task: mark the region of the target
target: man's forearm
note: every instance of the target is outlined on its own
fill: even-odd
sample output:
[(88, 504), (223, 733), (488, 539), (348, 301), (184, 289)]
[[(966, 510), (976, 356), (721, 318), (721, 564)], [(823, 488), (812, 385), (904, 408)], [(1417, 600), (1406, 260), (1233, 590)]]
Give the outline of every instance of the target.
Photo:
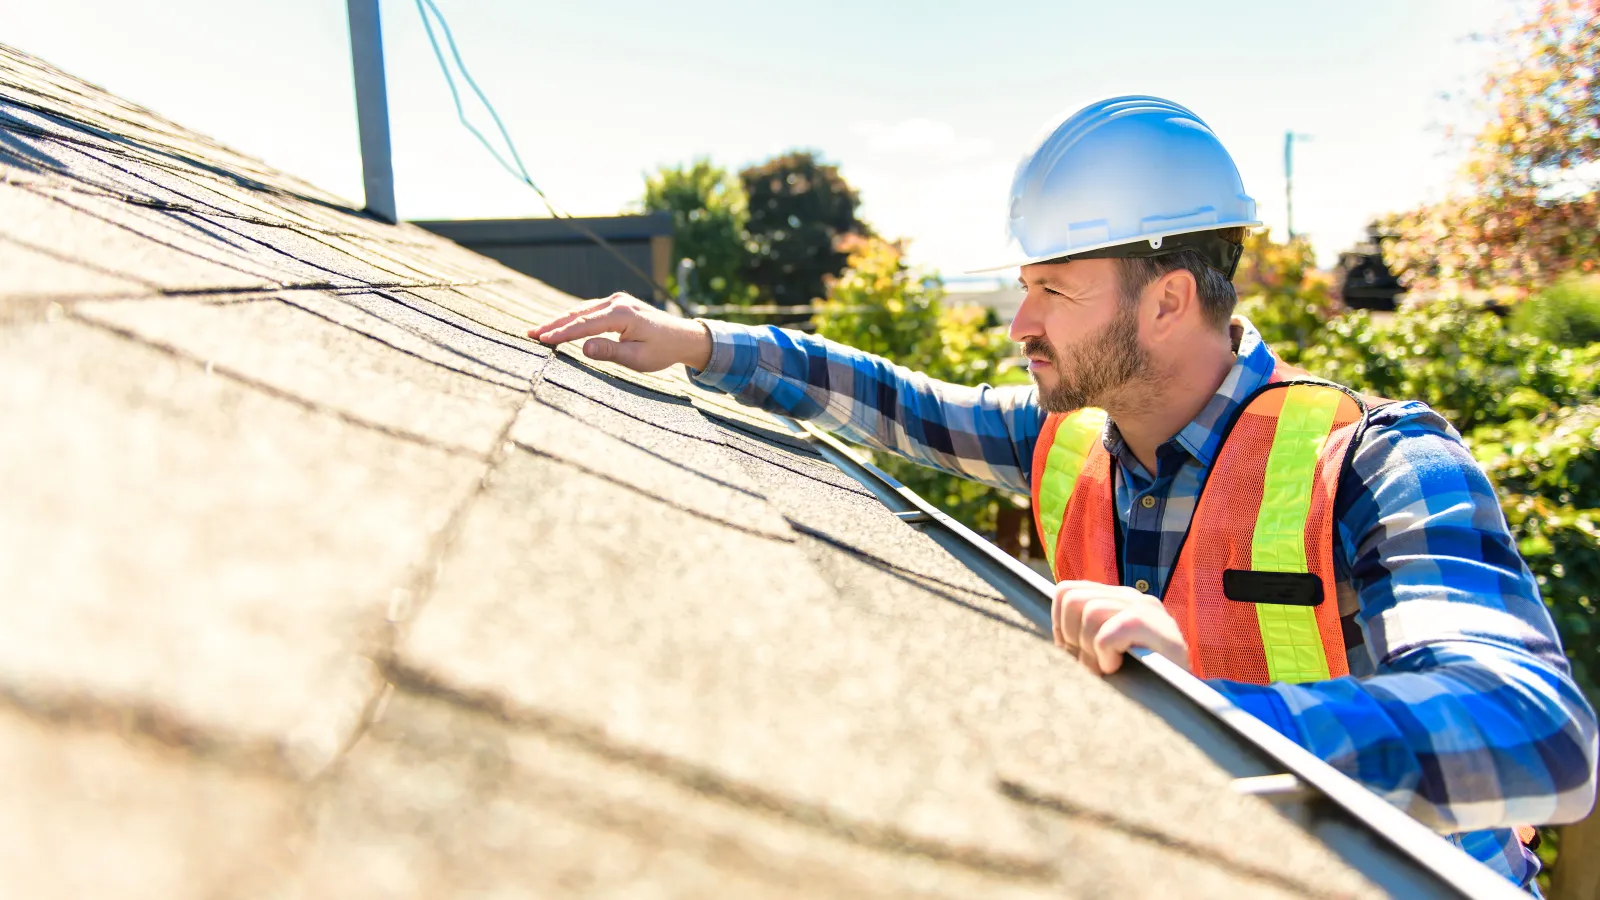
[(1219, 681), (1211, 683), (1224, 695), (1316, 755), (1436, 830), (1447, 833), (1517, 825), (1571, 822), (1589, 813), (1595, 794), (1596, 736), (1594, 714), (1569, 680), (1530, 656), (1487, 644), (1458, 642), (1421, 647), (1388, 664), (1389, 674), (1306, 684), (1250, 685)]
[(753, 327), (708, 321), (713, 341), (706, 369), (691, 373), (698, 384), (732, 394), (741, 401), (779, 415), (808, 420), (849, 440), (1003, 488), (1026, 493), (1029, 462), (1043, 416), (1032, 401), (1032, 388), (965, 387), (936, 381), (882, 359), (815, 336), (769, 326)]

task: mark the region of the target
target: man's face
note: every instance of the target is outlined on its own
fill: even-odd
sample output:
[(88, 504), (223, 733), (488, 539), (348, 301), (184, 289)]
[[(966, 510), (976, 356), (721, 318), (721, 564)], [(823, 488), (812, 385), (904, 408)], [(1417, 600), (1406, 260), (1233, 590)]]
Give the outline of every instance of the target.
[(1039, 389), (1039, 404), (1048, 412), (1065, 412), (1087, 406), (1126, 405), (1134, 400), (1126, 389), (1150, 373), (1149, 353), (1139, 342), (1138, 305), (1123, 301), (1118, 262), (1109, 258), (1023, 266), (1020, 280), (1027, 294), (1012, 324), (1009, 336), (1020, 343), (1029, 361), (1030, 374)]

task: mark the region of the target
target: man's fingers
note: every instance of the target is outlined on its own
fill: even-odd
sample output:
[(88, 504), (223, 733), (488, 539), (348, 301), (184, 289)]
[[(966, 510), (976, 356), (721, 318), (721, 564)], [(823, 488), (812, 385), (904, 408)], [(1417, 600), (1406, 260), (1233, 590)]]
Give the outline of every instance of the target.
[(1057, 645), (1076, 652), (1079, 646), (1079, 637), (1083, 604), (1093, 597), (1101, 595), (1107, 590), (1107, 586), (1088, 581), (1064, 581), (1057, 585), (1052, 598), (1052, 622)]
[(1130, 588), (1087, 581), (1065, 581), (1058, 584), (1052, 598), (1052, 626), (1056, 643), (1076, 655), (1080, 662), (1096, 674), (1108, 674), (1120, 669), (1124, 655), (1131, 647), (1146, 647), (1188, 667), (1188, 648), (1176, 623), (1166, 612), (1159, 599)]
[(1063, 601), (1063, 592), (1058, 589), (1053, 593), (1051, 611), (1052, 636), (1054, 644), (1059, 647), (1070, 649), (1065, 641), (1062, 625)]
[(1055, 591), (1052, 606), (1052, 621), (1055, 632), (1055, 644), (1076, 654), (1078, 650), (1077, 636), (1082, 609), (1083, 594), (1075, 591), (1071, 583), (1061, 583)]
[(1114, 673), (1121, 668), (1124, 653), (1133, 646), (1149, 646), (1148, 641), (1153, 638), (1153, 632), (1134, 610), (1125, 610), (1106, 622), (1088, 651), (1093, 656), (1100, 671), (1106, 674)]
[(1072, 639), (1076, 631), (1076, 612), (1073, 613), (1069, 624), (1066, 598), (1074, 587), (1084, 584), (1084, 582), (1063, 582), (1058, 584), (1052, 595), (1051, 615), (1054, 644), (1075, 653), (1078, 649)]
[(1095, 673), (1102, 674), (1107, 671), (1099, 663), (1099, 657), (1095, 649), (1096, 640), (1103, 626), (1128, 607), (1124, 600), (1100, 596), (1092, 596), (1080, 604), (1079, 627), (1075, 638), (1080, 660)]
[(643, 344), (639, 342), (619, 341), (607, 338), (596, 337), (585, 341), (582, 348), (584, 355), (592, 360), (613, 362), (641, 371)]
[(595, 337), (585, 341), (582, 346), (582, 353), (591, 360), (604, 361), (618, 361), (619, 351), (622, 345), (617, 341), (606, 338)]
[(1085, 648), (1094, 656), (1098, 669), (1107, 675), (1120, 669), (1124, 654), (1133, 647), (1146, 647), (1176, 662), (1185, 668), (1189, 668), (1187, 646), (1175, 629), (1165, 627), (1171, 620), (1152, 620), (1149, 610), (1139, 605), (1123, 609), (1100, 626), (1091, 646)]
[(566, 325), (578, 318), (603, 308), (612, 302), (611, 298), (589, 300), (580, 306), (569, 310), (558, 317), (535, 327), (527, 332), (528, 336), (537, 339), (555, 329)]
[(549, 342), (546, 337), (556, 329), (562, 328), (581, 318), (594, 314), (614, 305), (617, 301), (631, 299), (626, 293), (614, 293), (608, 297), (588, 300), (583, 304), (568, 311), (557, 318), (536, 327), (528, 332), (528, 336)]
[(609, 306), (580, 316), (565, 324), (544, 332), (539, 339), (548, 344), (557, 344), (569, 341), (587, 338), (606, 333), (623, 333), (633, 320), (634, 312), (631, 308), (618, 306)]

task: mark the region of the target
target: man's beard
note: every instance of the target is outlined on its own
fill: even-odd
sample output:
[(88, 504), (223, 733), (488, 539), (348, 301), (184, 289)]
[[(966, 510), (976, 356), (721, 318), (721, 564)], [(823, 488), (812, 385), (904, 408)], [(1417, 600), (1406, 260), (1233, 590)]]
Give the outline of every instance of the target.
[(1039, 388), (1039, 404), (1049, 413), (1063, 413), (1089, 406), (1105, 408), (1108, 404), (1119, 400), (1123, 406), (1132, 399), (1115, 396), (1130, 382), (1151, 376), (1149, 354), (1139, 343), (1136, 311), (1131, 307), (1123, 304), (1114, 318), (1099, 334), (1081, 340), (1067, 350), (1068, 359), (1063, 360), (1057, 350), (1044, 337), (1029, 337), (1023, 343), (1024, 353), (1031, 357), (1042, 357), (1048, 360), (1057, 377), (1056, 384), (1047, 388), (1034, 378)]

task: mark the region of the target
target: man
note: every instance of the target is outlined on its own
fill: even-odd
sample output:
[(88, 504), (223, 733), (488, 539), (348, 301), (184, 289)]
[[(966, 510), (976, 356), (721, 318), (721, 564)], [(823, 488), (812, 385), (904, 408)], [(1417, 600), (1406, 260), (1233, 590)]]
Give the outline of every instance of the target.
[(1092, 105), (1056, 125), (1018, 165), (1008, 218), (1026, 296), (1010, 328), (1028, 359), (1034, 386), (1002, 389), (944, 384), (834, 343), (793, 332), (671, 317), (622, 294), (590, 303), (529, 333), (550, 344), (585, 338), (584, 353), (649, 372), (682, 362), (698, 382), (778, 414), (811, 420), (856, 441), (1011, 490), (1028, 491), (1058, 580), (1052, 612), (1055, 641), (1097, 673), (1115, 672), (1129, 647), (1147, 647), (1189, 668), (1246, 710), (1432, 827), (1511, 880), (1531, 889), (1539, 861), (1513, 830), (1518, 823), (1574, 821), (1589, 812), (1595, 793), (1596, 716), (1576, 687), (1534, 580), (1518, 554), (1490, 485), (1449, 425), (1424, 404), (1363, 397), (1282, 365), (1248, 322), (1233, 316), (1232, 276), (1245, 229), (1260, 224), (1231, 158), (1207, 126), (1188, 109), (1152, 97), (1123, 97)]

